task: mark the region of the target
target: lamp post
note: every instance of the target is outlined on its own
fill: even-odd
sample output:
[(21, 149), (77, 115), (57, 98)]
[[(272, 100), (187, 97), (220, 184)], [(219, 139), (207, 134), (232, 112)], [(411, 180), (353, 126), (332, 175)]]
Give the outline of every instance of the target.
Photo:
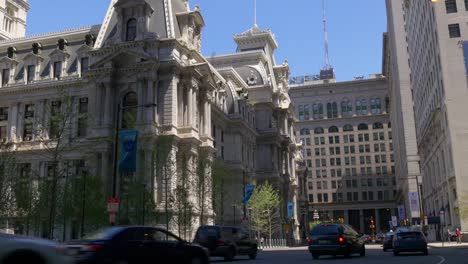
[(142, 211), (142, 225), (145, 225), (145, 217), (146, 201), (146, 183), (143, 183), (143, 195), (142, 193), (143, 197), (142, 206), (143, 206)]
[(85, 222), (85, 217), (86, 199), (86, 188), (87, 172), (88, 171), (84, 170), (82, 172), (83, 177), (82, 192), (83, 192), (82, 199), (82, 206), (81, 225), (81, 238), (83, 238), (85, 234), (85, 228), (84, 230)]
[[(116, 199), (117, 193), (117, 177), (118, 155), (119, 141), (120, 121), (120, 112), (123, 110), (140, 108), (144, 107), (145, 108), (155, 107), (158, 106), (154, 103), (150, 103), (148, 104), (131, 106), (121, 107), (120, 103), (119, 103), (116, 110), (115, 117), (114, 135), (113, 158), (113, 168), (112, 189), (112, 197)], [(112, 225), (114, 225), (113, 222)]]

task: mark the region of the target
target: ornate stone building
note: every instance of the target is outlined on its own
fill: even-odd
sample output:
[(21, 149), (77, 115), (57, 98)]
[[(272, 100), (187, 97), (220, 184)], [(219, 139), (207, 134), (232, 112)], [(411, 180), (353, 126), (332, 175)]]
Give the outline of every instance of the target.
[[(126, 175), (119, 175), (117, 182), (112, 180), (115, 149), (115, 129), (136, 128), (139, 132), (136, 177), (143, 179), (154, 196), (158, 210), (163, 212), (166, 205), (175, 214), (174, 191), (182, 176), (188, 173), (184, 179), (194, 179), (202, 153), (207, 160), (203, 216), (201, 220), (201, 207), (195, 208), (192, 223), (192, 230), (202, 223), (213, 223), (215, 216), (211, 204), (211, 164), (217, 159), (233, 170), (233, 180), (226, 190), (229, 198), (224, 205), (235, 210), (225, 210), (221, 217), (224, 223), (241, 223), (243, 188), (247, 183), (269, 181), (280, 190), (283, 202), (279, 218), (281, 224), (290, 223), (286, 216), (286, 203), (295, 201), (297, 183), (295, 170), (297, 145), (294, 136), (294, 114), (288, 94), (288, 64), (276, 65), (272, 56), (277, 44), (271, 32), (260, 30), (257, 26), (235, 37), (238, 47), (237, 53), (206, 58), (201, 53), (201, 32), (205, 24), (199, 8), (190, 9), (188, 0), (112, 0), (102, 25), (21, 38), (0, 42), (0, 71), (1, 75), (0, 102), (0, 138), (5, 142), (11, 142), (29, 168), (41, 177), (48, 174), (50, 160), (44, 159), (44, 145), (55, 141), (52, 127), (35, 131), (39, 127), (48, 122), (51, 113), (45, 109), (61, 108), (61, 94), (65, 92), (72, 102), (72, 124), (66, 134), (71, 145), (79, 145), (81, 149), (63, 153), (63, 159), (74, 161), (74, 167), (84, 167), (105, 180), (109, 196), (113, 190), (113, 184), (119, 186), (117, 195), (122, 196), (122, 182)], [(157, 153), (159, 136), (172, 137), (165, 174), (161, 171)], [(189, 200), (194, 204), (201, 204), (192, 184), (187, 183)], [(176, 229), (172, 219), (170, 229)], [(186, 163), (187, 168), (182, 168), (182, 162)], [(161, 175), (170, 175), (169, 180)]]

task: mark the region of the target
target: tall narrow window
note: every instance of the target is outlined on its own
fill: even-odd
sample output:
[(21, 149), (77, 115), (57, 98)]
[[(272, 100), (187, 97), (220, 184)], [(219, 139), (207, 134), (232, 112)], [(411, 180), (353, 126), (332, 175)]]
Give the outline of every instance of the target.
[(31, 83), (35, 80), (35, 76), (36, 66), (34, 65), (29, 65), (27, 68), (27, 83)]
[(54, 79), (59, 80), (60, 80), (62, 71), (62, 63), (61, 61), (58, 61), (54, 62), (53, 74), (54, 78)]
[(304, 105), (304, 119), (306, 120), (310, 120), (310, 112), (309, 105)]
[(4, 86), (8, 84), (9, 83), (10, 75), (10, 70), (8, 69), (3, 69), (2, 74), (2, 86)]
[(78, 111), (79, 115), (78, 120), (78, 127), (77, 136), (80, 137), (86, 137), (87, 133), (87, 126), (88, 120), (87, 116), (88, 110), (88, 98), (84, 97), (86, 98), (80, 98), (79, 101)]
[(328, 119), (332, 118), (332, 105), (331, 103), (327, 103), (327, 118), (330, 118)]
[(30, 141), (32, 140), (33, 132), (33, 124), (31, 123), (26, 123), (24, 124), (23, 135), (23, 141)]
[(85, 58), (81, 58), (81, 63), (80, 67), (81, 66), (80, 70), (81, 74), (86, 73), (84, 72), (88, 71), (89, 65), (89, 58), (87, 57), (83, 57)]
[(338, 109), (337, 104), (338, 103), (334, 102), (332, 104), (332, 116), (333, 118), (337, 118), (338, 116)]
[(304, 119), (304, 107), (303, 105), (299, 105), (298, 107), (299, 119), (301, 121), (305, 120)]
[(60, 116), (61, 110), (61, 102), (59, 101), (52, 101), (51, 104), (51, 114), (50, 121), (49, 134), (49, 138), (53, 139), (57, 139), (61, 136), (61, 132), (60, 127), (62, 119)]
[(457, 7), (456, 0), (445, 0), (446, 12), (449, 13), (456, 13), (457, 11)]
[(468, 11), (468, 0), (464, 0), (465, 6), (465, 10)]
[(128, 20), (127, 24), (126, 33), (126, 41), (132, 41), (136, 39), (137, 29), (137, 20), (132, 18), (133, 19)]
[(450, 24), (449, 26), (448, 24), (449, 34), (450, 38), (457, 38), (461, 37), (460, 29), (459, 24)]
[(130, 92), (125, 95), (123, 99), (122, 116), (122, 128), (125, 129), (130, 129), (134, 127), (136, 123), (137, 115), (137, 109), (138, 101), (137, 94), (134, 92)]
[(5, 142), (7, 137), (7, 127), (5, 126), (0, 126), (0, 143)]

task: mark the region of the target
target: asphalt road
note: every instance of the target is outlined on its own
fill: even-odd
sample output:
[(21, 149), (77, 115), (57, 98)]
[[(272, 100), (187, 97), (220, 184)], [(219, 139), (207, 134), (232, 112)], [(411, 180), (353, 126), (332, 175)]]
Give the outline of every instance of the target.
[(339, 257), (333, 258), (334, 257), (323, 256), (318, 260), (313, 260), (305, 247), (301, 248), (283, 249), (272, 251), (264, 251), (258, 254), (257, 259), (253, 261), (243, 256), (237, 257), (233, 262), (226, 262), (222, 259), (218, 258), (212, 258), (212, 263), (263, 264), (296, 264), (316, 262), (321, 263), (352, 264), (350, 263), (369, 264), (451, 264), (461, 264), (468, 263), (468, 248), (459, 249), (455, 248), (430, 248), (428, 256), (417, 254), (403, 254), (395, 257), (391, 251), (387, 252), (383, 252), (381, 246), (377, 245), (371, 245), (366, 247), (366, 257), (354, 256), (350, 258)]

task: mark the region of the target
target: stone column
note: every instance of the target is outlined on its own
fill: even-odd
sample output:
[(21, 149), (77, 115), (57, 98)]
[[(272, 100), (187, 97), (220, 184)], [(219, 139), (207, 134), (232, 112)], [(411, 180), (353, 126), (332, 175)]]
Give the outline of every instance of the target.
[(375, 231), (376, 233), (380, 232), (380, 220), (379, 209), (375, 209), (375, 222), (374, 220), (375, 226)]
[(111, 88), (110, 84), (103, 84), (103, 88), (102, 86), (103, 93), (105, 89), (105, 96), (104, 111), (102, 111), (101, 115), (103, 115), (104, 123), (105, 126), (107, 127), (111, 127), (112, 122), (110, 121), (113, 120), (113, 116), (114, 116), (111, 110), (111, 105), (112, 99), (111, 92)]
[(18, 133), (20, 132), (16, 129), (18, 129), (19, 109), (19, 103), (12, 103), (11, 105), (10, 103), (9, 115), (8, 130), (9, 130), (8, 134), (10, 143), (11, 142), (17, 142), (18, 138)]
[(360, 208), (359, 212), (360, 226), (360, 230), (358, 230), (362, 233), (364, 233), (365, 229), (364, 213), (362, 208), (361, 210)]
[(193, 88), (191, 84), (187, 89), (188, 108), (187, 119), (186, 125), (189, 126), (193, 126), (194, 122), (193, 121), (194, 117), (193, 104), (194, 106), (193, 97)]
[(102, 84), (98, 83), (95, 88), (96, 93), (95, 108), (95, 114), (96, 112), (95, 121), (95, 125), (98, 126), (102, 126), (103, 124), (103, 106), (102, 108), (103, 100), (102, 102), (103, 95), (103, 91)]
[(211, 135), (210, 131), (212, 130), (210, 128), (211, 124), (211, 120), (210, 103), (208, 99), (204, 101), (204, 119), (205, 135)]
[[(145, 95), (145, 80), (143, 79), (139, 79), (141, 80), (137, 80), (137, 91), (138, 105), (144, 105), (147, 98)], [(145, 107), (139, 107), (135, 110), (137, 110), (137, 119), (136, 123), (138, 124), (142, 124), (144, 121), (144, 116), (143, 114), (146, 109)]]
[[(154, 82), (152, 81), (147, 81), (146, 93), (146, 97), (145, 104), (153, 104), (157, 102), (155, 95)], [(143, 123), (148, 124), (155, 123), (156, 119), (155, 112), (156, 111), (156, 107), (147, 107), (149, 108), (144, 108), (145, 113)]]

